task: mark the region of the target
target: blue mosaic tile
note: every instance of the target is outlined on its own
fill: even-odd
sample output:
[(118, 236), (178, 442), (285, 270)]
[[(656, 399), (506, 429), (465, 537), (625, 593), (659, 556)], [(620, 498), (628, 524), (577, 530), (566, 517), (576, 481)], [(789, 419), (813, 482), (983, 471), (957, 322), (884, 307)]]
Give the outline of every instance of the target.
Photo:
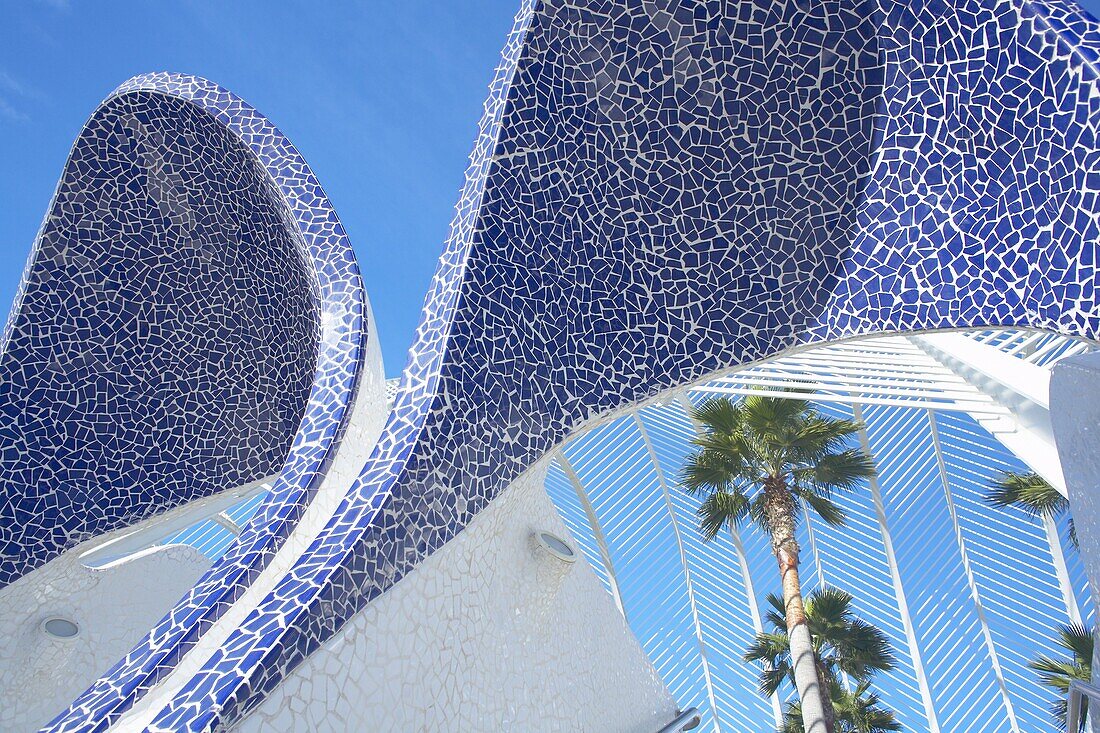
[[(670, 389), (796, 346), (870, 333), (995, 325), (1044, 328), (1092, 339), (1100, 335), (1095, 286), (1100, 155), (1096, 65), (1099, 26), (1068, 2), (799, 0), (753, 3), (599, 0), (527, 3), (522, 6), (490, 94), (456, 215), (386, 430), (352, 490), (309, 551), (156, 717), (150, 730), (199, 732), (228, 728), (347, 620), (454, 535), (520, 473), (586, 421)], [(50, 730), (94, 730), (125, 704), (114, 671)]]
[(0, 365), (0, 432), (5, 438), (0, 464), (0, 585), (5, 585), (78, 543), (228, 487), (246, 484), (277, 472), (289, 448), (309, 395), (317, 336), (316, 289), (280, 200), (245, 147), (207, 114), (181, 100), (140, 92), (110, 98), (86, 125), (74, 147), (35, 246), (5, 338)]
[[(185, 111), (163, 124), (168, 128), (189, 121), (198, 130), (240, 153), (236, 160), (216, 156), (211, 164), (229, 181), (240, 177), (239, 171), (224, 168), (230, 161), (256, 170), (254, 182), (280, 213), (278, 236), (294, 242), (307, 282), (312, 330), (308, 332), (308, 389), (278, 464), (267, 473), (280, 473), (269, 496), (230, 547), (188, 594), (132, 651), (51, 724), (60, 728), (80, 730), (105, 725), (172, 667), (208, 625), (225, 611), (270, 559), (297, 522), (325, 472), (346, 425), (347, 414), (361, 374), (369, 310), (354, 254), (344, 231), (323, 190), (295, 148), (262, 115), (235, 96), (206, 80), (179, 74), (153, 74), (133, 78), (113, 93), (92, 118), (93, 124), (103, 110), (152, 100)], [(271, 320), (268, 312), (280, 305), (268, 299), (260, 322)], [(202, 281), (191, 282), (195, 297), (206, 297)], [(204, 150), (205, 137), (191, 142), (195, 149)], [(294, 372), (301, 365), (287, 365), (273, 370)]]

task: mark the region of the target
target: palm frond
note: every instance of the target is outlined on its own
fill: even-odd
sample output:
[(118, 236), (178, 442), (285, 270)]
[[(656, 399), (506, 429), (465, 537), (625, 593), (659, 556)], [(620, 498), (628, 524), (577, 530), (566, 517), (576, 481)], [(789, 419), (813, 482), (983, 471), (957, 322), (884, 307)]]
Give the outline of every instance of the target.
[[(1090, 681), (1092, 677), (1092, 660), (1094, 645), (1094, 637), (1090, 627), (1075, 623), (1060, 626), (1058, 644), (1072, 656), (1069, 660), (1058, 660), (1043, 655), (1027, 665), (1037, 673), (1041, 683), (1062, 693), (1063, 697), (1052, 704), (1051, 709), (1052, 717), (1060, 729), (1065, 730), (1067, 725), (1067, 694), (1072, 681)], [(1081, 731), (1085, 729), (1086, 715), (1083, 707)]]
[(775, 593), (769, 593), (766, 597), (766, 602), (770, 607), (766, 612), (763, 621), (779, 631), (786, 633), (786, 628), (785, 605), (783, 599)]
[(843, 526), (846, 521), (846, 514), (844, 509), (827, 497), (799, 487), (792, 487), (791, 491), (805, 502), (814, 513), (829, 525), (834, 527)]
[(792, 457), (801, 461), (814, 462), (824, 456), (840, 451), (847, 445), (849, 437), (862, 429), (862, 423), (853, 420), (833, 418), (812, 413), (807, 414), (791, 435), (790, 446)]
[[(698, 450), (686, 460), (679, 477), (681, 486), (689, 493), (706, 495), (700, 513), (703, 538), (712, 539), (725, 524), (735, 524), (747, 517), (768, 534), (774, 534), (767, 511), (768, 493), (760, 489), (772, 482), (781, 482), (829, 525), (838, 526), (845, 522), (844, 511), (830, 499), (834, 491), (853, 490), (862, 479), (875, 474), (872, 459), (857, 448), (843, 447), (851, 435), (862, 427), (859, 422), (820, 415), (806, 399), (752, 393), (736, 403), (727, 398), (714, 398), (690, 409), (692, 417), (701, 425), (700, 435), (693, 441)], [(722, 496), (709, 500), (711, 494), (727, 494), (747, 498), (747, 512), (741, 499), (734, 501)], [(794, 513), (796, 523), (802, 512)]]
[(804, 723), (803, 725), (801, 706), (798, 702), (788, 703), (784, 711), (783, 724), (777, 729), (777, 733), (805, 733)]
[(702, 426), (705, 432), (729, 435), (733, 435), (742, 432), (743, 412), (741, 405), (726, 398), (709, 399), (691, 409), (691, 417)]
[[(893, 669), (896, 663), (889, 639), (880, 629), (853, 614), (854, 597), (842, 589), (826, 586), (813, 591), (805, 600), (805, 609), (808, 628), (817, 659), (828, 675), (835, 678), (838, 670), (846, 673), (858, 682), (868, 681), (877, 672)], [(746, 661), (759, 661), (774, 665), (782, 661), (790, 663), (789, 639), (787, 635), (784, 600), (772, 592), (766, 596), (767, 612), (764, 620), (774, 628), (772, 632), (757, 634), (744, 656)]]
[(747, 430), (763, 436), (774, 435), (789, 430), (793, 422), (812, 409), (807, 400), (761, 395), (748, 395), (741, 402), (741, 417)]
[(820, 623), (826, 626), (830, 626), (844, 623), (849, 617), (854, 597), (849, 593), (841, 589), (830, 586), (825, 586), (814, 591), (806, 605), (808, 616), (812, 616)]
[(857, 680), (866, 680), (876, 672), (892, 669), (896, 662), (888, 638), (880, 629), (855, 616), (852, 610), (853, 596), (845, 591), (831, 587), (825, 587), (813, 592), (807, 605), (807, 616), (810, 630), (822, 661), (828, 667), (837, 667)]
[(888, 637), (877, 627), (861, 619), (853, 618), (842, 628), (834, 632), (829, 639), (838, 666), (850, 676), (864, 681), (877, 671), (887, 671), (893, 669), (897, 663)]
[(772, 666), (765, 666), (758, 675), (758, 691), (762, 697), (770, 697), (778, 692), (785, 682), (794, 686), (794, 674), (793, 667), (787, 658)]
[(1040, 673), (1039, 678), (1043, 684), (1063, 692), (1067, 692), (1071, 682), (1076, 680), (1089, 681), (1089, 671), (1085, 666), (1071, 662), (1059, 661), (1046, 656), (1042, 656), (1028, 664), (1029, 668)]
[(1031, 515), (1053, 517), (1069, 508), (1069, 501), (1059, 491), (1036, 472), (1017, 473), (1013, 472), (1003, 472), (992, 482), (985, 498), (987, 503), (996, 507), (1016, 507)]
[(755, 636), (753, 641), (743, 654), (743, 661), (750, 663), (762, 663), (758, 681), (758, 688), (762, 696), (769, 697), (777, 692), (786, 680), (793, 684), (793, 668), (791, 663), (789, 639), (785, 631), (777, 631), (772, 633), (760, 633)]
[(1090, 666), (1094, 650), (1094, 637), (1091, 629), (1080, 623), (1073, 623), (1059, 626), (1059, 644), (1073, 654), (1076, 661), (1081, 664)]
[(682, 468), (678, 479), (681, 486), (691, 494), (716, 491), (727, 491), (740, 474), (740, 466), (735, 459), (725, 453), (713, 450), (703, 450), (689, 457)]
[(865, 682), (857, 686), (856, 690), (849, 692), (841, 688), (833, 692), (834, 711), (843, 728), (854, 733), (884, 733), (903, 729), (894, 712), (881, 706), (881, 699), (879, 695), (869, 691), (869, 683)]
[(743, 660), (747, 662), (764, 662), (774, 666), (784, 656), (790, 653), (789, 640), (785, 632), (761, 632), (756, 635), (753, 641), (743, 654)]
[(706, 498), (696, 511), (699, 521), (699, 527), (705, 541), (711, 541), (717, 536), (723, 527), (736, 527), (749, 515), (750, 503), (747, 497), (739, 490), (729, 491), (715, 491)]
[[(829, 686), (835, 717), (835, 733), (889, 733), (903, 729), (894, 712), (882, 706), (880, 696), (869, 691), (869, 684), (861, 684), (853, 691), (849, 691), (835, 683)], [(796, 702), (788, 704), (784, 712), (784, 722), (778, 729), (779, 733), (804, 733), (800, 704)]]
[(875, 475), (874, 460), (860, 449), (851, 448), (824, 455), (817, 459), (810, 474), (812, 487), (820, 494), (828, 498), (834, 491), (851, 491), (858, 487), (861, 481)]

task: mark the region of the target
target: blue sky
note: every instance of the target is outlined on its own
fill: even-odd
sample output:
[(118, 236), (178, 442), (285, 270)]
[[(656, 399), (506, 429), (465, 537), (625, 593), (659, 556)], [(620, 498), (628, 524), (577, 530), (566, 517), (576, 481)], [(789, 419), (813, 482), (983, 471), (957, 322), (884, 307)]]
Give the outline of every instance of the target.
[(399, 375), (448, 227), (491, 78), (519, 0), (402, 0), (398, 2), (150, 2), (139, 0), (101, 2), (0, 0), (0, 310), (5, 318), (27, 256), (72, 143), (88, 115), (114, 87), (139, 72), (170, 70), (201, 75), (235, 91), (269, 117), (300, 149), (329, 194), (354, 243), (378, 323), (388, 376)]

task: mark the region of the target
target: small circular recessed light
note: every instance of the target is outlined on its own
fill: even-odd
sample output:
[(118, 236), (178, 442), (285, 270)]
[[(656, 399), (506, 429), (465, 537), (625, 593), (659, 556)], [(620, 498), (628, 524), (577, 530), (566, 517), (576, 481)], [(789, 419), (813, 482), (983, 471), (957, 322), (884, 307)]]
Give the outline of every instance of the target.
[(556, 535), (546, 531), (536, 531), (535, 537), (538, 544), (555, 557), (565, 562), (571, 563), (576, 561), (576, 555), (573, 549), (567, 542)]
[(64, 640), (68, 640), (75, 637), (79, 634), (80, 628), (76, 622), (66, 618), (60, 617), (52, 617), (44, 620), (41, 626), (43, 632), (48, 636), (55, 639)]

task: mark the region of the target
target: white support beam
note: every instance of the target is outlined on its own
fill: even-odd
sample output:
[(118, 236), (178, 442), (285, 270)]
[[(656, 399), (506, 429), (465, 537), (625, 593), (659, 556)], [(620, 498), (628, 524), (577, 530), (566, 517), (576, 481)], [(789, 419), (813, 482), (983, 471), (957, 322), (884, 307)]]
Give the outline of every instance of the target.
[[(806, 525), (810, 548), (818, 578), (822, 587), (828, 587), (828, 582), (824, 570), (823, 554), (819, 551), (813, 526), (810, 508), (805, 500), (799, 499)], [(841, 683), (846, 690), (851, 692), (853, 688), (850, 677), (845, 671), (841, 670)]]
[[(729, 532), (736, 551), (738, 561), (746, 589), (746, 596), (754, 626), (755, 633), (760, 634), (764, 632), (762, 618), (759, 607), (759, 603), (749, 569), (744, 543), (738, 528), (730, 526)], [(784, 718), (782, 705), (778, 693), (773, 693), (770, 698), (774, 719), (777, 727), (783, 724)]]
[[(987, 416), (972, 412), (971, 416), (1011, 452), (1060, 491), (1063, 495), (1068, 496), (1058, 451), (1055, 445), (1049, 406), (1050, 370), (1027, 362), (1009, 354), (1022, 352), (1047, 334), (1039, 333), (1021, 340), (1007, 352), (963, 335), (954, 333), (940, 333), (909, 337), (912, 341), (945, 367), (970, 383), (1006, 409), (1009, 415), (1006, 419), (991, 419)], [(1069, 620), (1080, 621), (1079, 605), (1069, 575), (1062, 544), (1053, 521), (1044, 518), (1043, 524), (1056, 575)]]
[(1076, 594), (1071, 583), (1062, 543), (1057, 526), (1053, 518), (1042, 514), (1041, 519), (1044, 529), (1063, 600), (1066, 607), (1068, 617), (1072, 623), (1079, 624), (1083, 623)]
[(588, 495), (571, 463), (568, 459), (563, 450), (558, 450), (555, 457), (573, 488), (585, 512), (587, 520), (595, 538), (603, 563), (608, 575), (612, 596), (621, 615), (628, 620), (618, 580), (604, 531)]
[[(758, 599), (749, 567), (747, 555), (741, 534), (737, 526), (729, 525), (729, 533), (734, 546), (742, 578), (745, 585), (747, 601), (756, 634), (762, 634), (764, 630)], [(692, 415), (692, 404), (683, 392), (678, 392), (675, 399), (683, 409), (697, 436), (702, 436), (702, 428)], [(776, 727), (781, 727), (784, 720), (782, 704), (777, 693), (773, 693), (770, 697)]]
[(945, 463), (935, 415), (931, 410), (927, 414), (939, 474), (949, 514), (954, 530), (961, 560), (969, 589), (978, 619), (984, 643), (989, 655), (998, 686), (1011, 728), (1014, 733), (1019, 733), (1019, 727), (1013, 704), (1006, 685), (998, 653), (986, 618), (985, 611), (974, 572), (970, 562), (967, 544), (959, 520), (952, 493)]
[(813, 365), (829, 363), (845, 371), (849, 368), (857, 369), (866, 366), (869, 361), (900, 374), (911, 374), (919, 378), (924, 372), (925, 367), (919, 360), (914, 361), (914, 354), (906, 354), (903, 347), (900, 354), (895, 348), (888, 351), (853, 351), (843, 352), (825, 347), (821, 352), (808, 350), (780, 357), (784, 363)]
[(990, 421), (973, 414), (976, 419), (1011, 451), (1066, 496), (1066, 486), (1054, 441), (1049, 409), (1050, 370), (1009, 355), (996, 347), (981, 343), (964, 335), (955, 333), (937, 333), (909, 337), (912, 341), (944, 366), (967, 381), (1007, 410), (1010, 417), (1004, 421)]
[(810, 508), (805, 500), (799, 499), (799, 503), (801, 507), (806, 526), (810, 549), (819, 581), (823, 586), (827, 584), (824, 573), (821, 554), (818, 550), (816, 539), (812, 524)]
[(239, 535), (243, 528), (227, 514), (225, 510), (209, 517), (212, 521), (230, 532), (235, 536)]
[(794, 387), (804, 391), (813, 390), (836, 390), (841, 383), (848, 393), (886, 397), (911, 397), (915, 395), (928, 399), (956, 399), (966, 401), (985, 401), (962, 381), (956, 382), (937, 381), (929, 378), (908, 380), (877, 380), (869, 377), (854, 379), (842, 375), (820, 374), (778, 373), (778, 369), (766, 375), (742, 374), (720, 378), (720, 383), (736, 387), (775, 387), (787, 389)]
[[(928, 724), (930, 733), (940, 733), (940, 727), (920, 649), (908, 605), (895, 553), (891, 534), (888, 527), (884, 503), (877, 476), (871, 476), (868, 481), (873, 503), (881, 534), (885, 553), (905, 634)], [(860, 429), (859, 436), (862, 449), (867, 455), (871, 455), (869, 438), (865, 427)], [(853, 415), (859, 423), (864, 423), (861, 407), (858, 403), (852, 403)]]
[(715, 730), (721, 733), (721, 723), (715, 695), (713, 682), (700, 620), (692, 576), (682, 535), (672, 502), (670, 490), (660, 463), (639, 412), (635, 411), (632, 416), (642, 438), (658, 479), (665, 505), (674, 534), (684, 575), (693, 624), (698, 643), (705, 685), (715, 724)]
[(700, 393), (709, 393), (738, 396), (758, 395), (764, 393), (779, 396), (823, 402), (849, 404), (856, 403), (866, 405), (888, 406), (963, 412), (993, 419), (1008, 418), (1008, 413), (1006, 409), (990, 402), (977, 399), (967, 402), (954, 399), (932, 400), (922, 399), (915, 393), (913, 398), (886, 398), (853, 396), (817, 392), (774, 389), (769, 392), (758, 389), (714, 386), (708, 384), (692, 387), (690, 391)]
[(1014, 403), (1022, 397), (1046, 409), (1052, 404), (1048, 394), (1051, 389), (1051, 371), (1014, 357), (987, 343), (980, 343), (962, 333), (924, 333), (909, 338), (938, 362), (954, 361), (965, 368), (967, 372), (958, 376), (975, 385), (970, 372), (979, 373), (992, 384), (976, 384), (984, 393), (991, 388), (1000, 393), (991, 395), (995, 398), (1002, 394), (1002, 402)]

